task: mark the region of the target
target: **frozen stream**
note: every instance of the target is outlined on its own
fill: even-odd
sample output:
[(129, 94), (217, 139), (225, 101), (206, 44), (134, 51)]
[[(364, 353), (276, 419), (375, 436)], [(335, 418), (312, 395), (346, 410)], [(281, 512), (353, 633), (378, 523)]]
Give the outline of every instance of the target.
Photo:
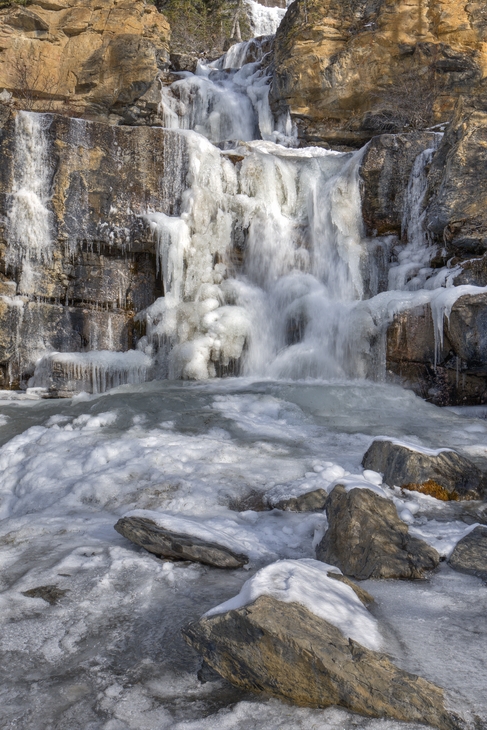
[[(360, 461), (373, 436), (382, 434), (409, 439), (430, 447), (452, 446), (483, 463), (487, 455), (487, 425), (479, 412), (456, 413), (427, 404), (409, 392), (394, 387), (369, 383), (298, 383), (232, 379), (203, 383), (154, 382), (137, 386), (124, 386), (107, 394), (68, 400), (2, 400), (0, 405), (1, 469), (0, 580), (2, 678), (0, 684), (0, 728), (21, 730), (213, 730), (374, 728), (384, 730), (414, 727), (387, 721), (369, 721), (341, 710), (308, 710), (245, 695), (221, 681), (198, 681), (199, 657), (182, 642), (180, 628), (213, 606), (233, 596), (254, 569), (282, 557), (313, 557), (313, 542), (324, 530), (322, 514), (291, 514), (277, 510), (255, 511), (267, 491), (293, 492), (324, 485), (343, 473), (361, 474)], [(416, 583), (385, 581), (364, 584), (377, 598), (376, 612), (388, 652), (398, 664), (444, 686), (454, 707), (468, 718), (479, 715), (478, 729), (487, 723), (485, 656), (487, 652), (487, 591), (481, 580), (455, 573), (444, 562), (430, 580)], [(156, 509), (204, 519), (244, 540), (253, 555), (249, 570), (224, 571), (193, 564), (164, 562), (131, 544), (112, 529), (119, 516), (133, 508)], [(444, 521), (483, 522), (484, 516), (480, 503), (446, 504), (421, 496), (415, 524), (432, 517), (449, 530)], [(23, 593), (42, 586), (56, 586), (60, 592), (56, 604)]]

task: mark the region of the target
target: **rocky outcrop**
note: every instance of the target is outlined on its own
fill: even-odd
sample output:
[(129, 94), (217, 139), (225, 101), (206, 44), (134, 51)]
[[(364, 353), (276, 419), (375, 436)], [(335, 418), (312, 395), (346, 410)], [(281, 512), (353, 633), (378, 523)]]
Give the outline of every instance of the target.
[(479, 525), (459, 541), (455, 547), (448, 561), (449, 565), (456, 570), (462, 572), (480, 577), (487, 581), (487, 526)]
[(438, 565), (440, 557), (436, 550), (420, 540), (409, 535), (407, 525), (399, 519), (395, 506), (391, 501), (367, 489), (351, 489), (348, 493), (343, 485), (336, 485), (325, 504), (329, 527), (316, 549), (316, 559), (337, 566), (346, 575), (359, 580), (371, 578), (400, 579), (422, 579), (426, 572), (433, 569)]
[(429, 494), (443, 500), (478, 499), (484, 495), (487, 487), (487, 480), (484, 474), (470, 461), (453, 450), (445, 449), (434, 451), (384, 439), (375, 439), (364, 456), (362, 464), (366, 468), (381, 473), (386, 484)]
[(100, 350), (123, 351), (134, 347), (142, 332), (134, 316), (162, 294), (162, 282), (156, 262), (157, 247), (149, 227), (140, 216), (149, 208), (173, 214), (185, 171), (183, 143), (176, 133), (158, 128), (112, 126), (54, 115), (38, 115), (22, 112), (11, 114), (0, 132), (0, 355), (1, 388), (27, 383), (37, 358), (52, 351), (77, 352)]
[(284, 603), (269, 596), (261, 596), (252, 604), (220, 614), (206, 616), (183, 630), (183, 636), (219, 674), (238, 687), (258, 693), (266, 693), (302, 706), (321, 707), (337, 705), (369, 717), (387, 717), (405, 721), (426, 723), (445, 730), (455, 728), (455, 721), (445, 709), (442, 690), (429, 682), (395, 667), (384, 655), (366, 648), (352, 639), (346, 638), (337, 627), (315, 615), (298, 603)]
[(441, 322), (443, 337), (441, 341), (435, 327), (430, 304), (416, 307), (395, 315), (387, 331), (386, 352), (386, 365), (389, 379), (409, 387), (422, 397), (438, 405), (468, 404), (479, 404), (487, 402), (487, 361), (485, 356), (487, 340), (487, 293), (465, 293), (453, 303), (449, 316), (444, 314)]
[(115, 530), (136, 544), (157, 556), (180, 560), (194, 561), (215, 567), (224, 568), (238, 568), (248, 563), (248, 557), (243, 554), (237, 554), (224, 545), (204, 540), (190, 534), (179, 534), (164, 528), (147, 518), (132, 516), (120, 518), (115, 526)]
[(108, 120), (114, 123), (135, 123), (140, 116), (150, 118), (156, 110), (151, 108), (150, 89), (156, 85), (159, 72), (169, 66), (169, 26), (165, 17), (156, 10), (155, 6), (142, 0), (131, 2), (124, 0), (39, 0), (26, 7), (15, 4), (0, 11), (0, 90), (6, 89), (20, 108), (67, 113), (72, 116)]
[(275, 59), (272, 93), (276, 107), (288, 107), (304, 142), (358, 147), (376, 134), (422, 128), (449, 119), (459, 94), (476, 91), (487, 69), (486, 19), (483, 3), (477, 1), (462, 5), (453, 0), (343, 0), (309, 0), (292, 3), (276, 36)]

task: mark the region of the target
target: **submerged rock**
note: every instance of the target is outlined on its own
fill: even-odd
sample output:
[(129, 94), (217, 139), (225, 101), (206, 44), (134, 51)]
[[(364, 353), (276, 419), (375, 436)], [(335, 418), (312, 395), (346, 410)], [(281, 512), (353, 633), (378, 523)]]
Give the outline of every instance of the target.
[(324, 509), (326, 501), (328, 495), (325, 489), (320, 488), (303, 494), (296, 497), (285, 498), (277, 501), (271, 501), (271, 506), (274, 508), (286, 511), (297, 512), (308, 512), (321, 511)]
[(423, 541), (409, 535), (407, 525), (399, 519), (396, 509), (393, 503), (368, 489), (355, 488), (347, 492), (343, 485), (337, 485), (330, 494), (326, 504), (326, 511), (330, 527), (315, 550), (317, 559), (336, 566), (346, 575), (361, 580), (372, 578), (399, 579), (422, 579), (427, 571), (433, 569), (438, 565), (440, 558), (438, 552)]
[(362, 463), (365, 469), (369, 469), (382, 473), (384, 482), (390, 486), (396, 486), (423, 493), (445, 501), (450, 500), (480, 499), (485, 493), (487, 483), (485, 475), (469, 460), (450, 449), (430, 450), (390, 440), (378, 438), (374, 440), (364, 456)]
[(478, 576), (487, 580), (487, 526), (479, 525), (459, 541), (455, 547), (448, 561), (449, 565), (456, 570), (462, 572)]
[(180, 534), (164, 528), (149, 519), (141, 517), (130, 516), (121, 518), (115, 525), (115, 530), (136, 544), (156, 555), (173, 559), (194, 561), (219, 568), (238, 568), (248, 563), (248, 557), (243, 554), (235, 553), (224, 545), (202, 539), (190, 534)]
[(382, 654), (367, 648), (350, 638), (346, 638), (337, 627), (317, 616), (298, 603), (286, 603), (265, 594), (251, 604), (219, 614), (203, 617), (183, 630), (184, 639), (203, 656), (206, 662), (222, 676), (238, 687), (258, 693), (266, 693), (302, 706), (321, 707), (337, 705), (369, 717), (388, 717), (404, 721), (428, 723), (443, 730), (456, 728), (455, 721), (445, 709), (442, 690), (426, 680), (397, 668)]
[(40, 598), (42, 599), (51, 605), (55, 605), (70, 590), (66, 589), (61, 589), (55, 585), (45, 585), (36, 587), (23, 592), (23, 595), (30, 598)]

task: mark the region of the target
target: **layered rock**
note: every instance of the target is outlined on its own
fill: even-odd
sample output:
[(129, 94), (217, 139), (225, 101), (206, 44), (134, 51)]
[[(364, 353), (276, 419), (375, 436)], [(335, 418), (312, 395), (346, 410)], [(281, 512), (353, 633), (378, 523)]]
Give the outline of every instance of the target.
[(164, 528), (147, 518), (134, 516), (128, 516), (120, 519), (115, 526), (115, 530), (136, 544), (157, 556), (180, 560), (194, 561), (220, 568), (238, 568), (248, 563), (247, 555), (235, 553), (223, 544), (201, 539), (194, 535), (178, 533)]
[(326, 504), (326, 510), (329, 527), (316, 549), (317, 559), (329, 564), (336, 565), (345, 575), (361, 580), (371, 578), (400, 579), (422, 579), (427, 571), (433, 569), (438, 565), (440, 557), (436, 550), (421, 540), (409, 535), (407, 525), (399, 519), (395, 506), (392, 502), (368, 489), (351, 489), (348, 493), (344, 485), (336, 485), (330, 494)]
[(237, 609), (203, 617), (182, 631), (187, 642), (199, 652), (210, 666), (236, 686), (258, 693), (266, 693), (302, 706), (321, 707), (337, 705), (369, 717), (389, 717), (399, 720), (426, 723), (445, 730), (456, 727), (455, 721), (445, 709), (443, 691), (426, 680), (395, 667), (383, 654), (369, 649), (350, 638), (346, 638), (336, 626), (312, 613), (300, 603), (285, 603), (270, 596), (260, 596), (255, 602)]
[(443, 500), (478, 499), (484, 495), (487, 487), (487, 478), (473, 463), (453, 450), (448, 449), (432, 450), (424, 449), (403, 443), (380, 438), (373, 441), (363, 458), (363, 467), (381, 473), (386, 484), (424, 493)]
[(123, 351), (134, 347), (141, 333), (134, 316), (162, 294), (162, 283), (157, 264), (157, 247), (150, 230), (140, 217), (148, 208), (173, 213), (184, 173), (184, 153), (177, 134), (159, 128), (137, 127), (116, 127), (53, 115), (38, 115), (22, 112), (11, 114), (1, 130), (0, 156), (3, 161), (0, 171), (0, 362), (3, 387), (17, 386), (31, 376), (37, 358), (52, 351), (81, 352), (92, 350)]
[(483, 3), (475, 1), (465, 6), (451, 0), (400, 0), (346, 0), (342, 2), (313, 0), (299, 1), (291, 5), (276, 35), (275, 64), (272, 93), (276, 107), (288, 107), (304, 142), (358, 147), (376, 134), (423, 128), (449, 119), (459, 94), (476, 91), (487, 69), (486, 19)]
[(93, 119), (109, 119), (114, 122), (134, 123), (140, 114), (150, 117), (156, 110), (152, 105), (151, 87), (156, 86), (159, 73), (169, 65), (169, 26), (165, 17), (156, 10), (155, 6), (140, 0), (129, 2), (125, 0), (40, 0), (25, 7), (16, 4), (0, 10), (0, 90), (6, 89), (20, 108), (61, 112)]

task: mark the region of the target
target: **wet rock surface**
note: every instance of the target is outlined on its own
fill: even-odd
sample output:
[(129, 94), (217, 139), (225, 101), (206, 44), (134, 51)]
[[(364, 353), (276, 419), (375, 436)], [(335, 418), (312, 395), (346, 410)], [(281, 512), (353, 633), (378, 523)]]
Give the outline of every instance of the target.
[(329, 527), (316, 549), (316, 559), (336, 566), (347, 576), (360, 580), (371, 578), (398, 579), (423, 579), (428, 571), (433, 570), (439, 563), (440, 557), (436, 550), (421, 540), (409, 535), (407, 526), (398, 516), (394, 503), (367, 489), (352, 489), (348, 493), (343, 485), (336, 485), (325, 504)]
[(480, 499), (485, 493), (487, 484), (485, 475), (469, 460), (452, 450), (440, 450), (436, 452), (425, 452), (408, 445), (382, 439), (375, 439), (365, 454), (362, 462), (365, 469), (370, 469), (381, 473), (386, 484), (421, 492), (443, 500)]
[(369, 717), (386, 717), (413, 722), (424, 722), (445, 730), (459, 727), (445, 709), (442, 690), (426, 680), (397, 668), (382, 654), (366, 648), (351, 639), (345, 638), (338, 628), (296, 603), (285, 603), (268, 596), (260, 596), (252, 605), (203, 618), (182, 630), (187, 642), (202, 655), (205, 661), (222, 676), (238, 687), (258, 693), (266, 693), (302, 706), (321, 707), (337, 705)]
[(144, 548), (155, 555), (173, 559), (194, 561), (220, 568), (238, 568), (248, 563), (248, 556), (235, 553), (223, 545), (203, 540), (189, 534), (179, 534), (163, 528), (149, 519), (137, 517), (124, 517), (119, 520), (115, 526), (115, 530), (136, 544)]
[(467, 535), (458, 542), (453, 552), (448, 561), (449, 565), (456, 570), (477, 576), (487, 581), (487, 526), (478, 525)]

